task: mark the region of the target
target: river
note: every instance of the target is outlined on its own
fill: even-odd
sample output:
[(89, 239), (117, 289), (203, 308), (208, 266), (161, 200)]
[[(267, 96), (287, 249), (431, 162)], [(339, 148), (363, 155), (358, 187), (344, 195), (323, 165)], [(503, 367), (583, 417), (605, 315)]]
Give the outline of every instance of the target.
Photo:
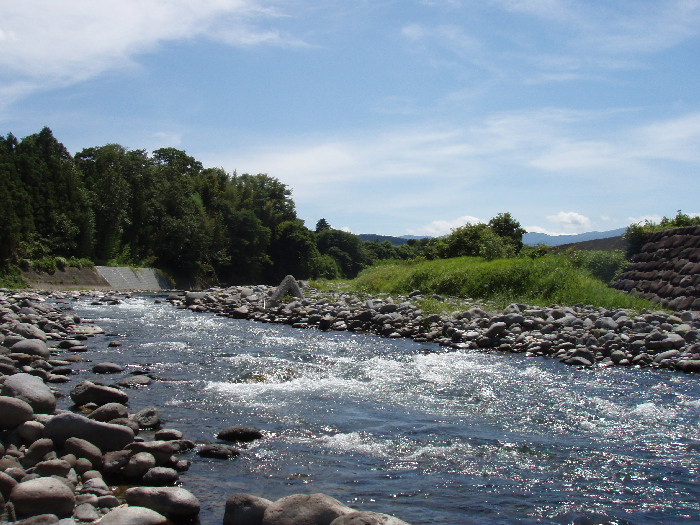
[[(93, 363), (108, 361), (125, 365), (128, 371), (147, 367), (163, 379), (144, 389), (128, 391), (133, 411), (152, 404), (160, 408), (169, 428), (176, 428), (196, 442), (215, 442), (216, 432), (238, 423), (264, 429), (266, 437), (248, 447), (243, 455), (231, 461), (204, 459), (193, 453), (183, 455), (194, 463), (180, 480), (202, 502), (201, 525), (220, 525), (227, 496), (242, 491), (273, 500), (294, 493), (326, 493), (357, 509), (389, 513), (414, 525), (437, 524), (687, 524), (700, 522), (700, 386), (698, 375), (619, 368), (576, 369), (554, 360), (478, 351), (446, 351), (435, 345), (343, 332), (324, 332), (232, 319), (178, 309), (167, 302), (156, 303), (153, 296), (134, 296), (117, 305), (94, 305), (86, 298), (70, 303), (76, 314), (103, 327), (108, 335), (90, 338), (81, 377), (110, 382), (110, 377), (93, 375), (90, 369)], [(122, 346), (108, 347), (116, 338)], [(67, 393), (72, 383), (60, 387)]]

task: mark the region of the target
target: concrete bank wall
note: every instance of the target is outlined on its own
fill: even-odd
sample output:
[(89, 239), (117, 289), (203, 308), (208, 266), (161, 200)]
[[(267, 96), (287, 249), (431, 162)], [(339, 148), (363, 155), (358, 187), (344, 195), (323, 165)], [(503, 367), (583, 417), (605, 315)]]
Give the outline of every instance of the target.
[(631, 264), (612, 285), (613, 287), (648, 299), (674, 310), (700, 310), (700, 227), (687, 227), (657, 232), (652, 234), (640, 253), (634, 257)]
[(95, 266), (97, 271), (109, 284), (114, 290), (138, 290), (155, 291), (164, 290), (172, 288), (168, 281), (151, 268), (141, 268), (115, 267)]

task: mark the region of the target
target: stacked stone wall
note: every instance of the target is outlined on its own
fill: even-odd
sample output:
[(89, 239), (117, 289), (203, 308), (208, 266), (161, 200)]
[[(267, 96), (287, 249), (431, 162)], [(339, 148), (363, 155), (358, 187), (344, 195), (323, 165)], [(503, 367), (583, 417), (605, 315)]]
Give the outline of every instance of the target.
[(634, 257), (631, 263), (612, 285), (613, 287), (651, 300), (673, 310), (700, 310), (700, 227), (693, 226), (656, 232), (651, 235), (639, 254)]

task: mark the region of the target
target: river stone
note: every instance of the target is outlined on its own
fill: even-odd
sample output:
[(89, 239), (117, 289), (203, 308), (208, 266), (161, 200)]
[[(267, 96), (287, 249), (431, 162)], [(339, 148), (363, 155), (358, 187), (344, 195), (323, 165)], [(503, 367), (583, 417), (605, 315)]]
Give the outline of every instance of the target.
[(127, 504), (146, 507), (156, 511), (170, 518), (193, 518), (199, 514), (200, 508), (200, 502), (192, 493), (185, 489), (178, 487), (134, 487), (126, 490), (124, 494)]
[(134, 478), (140, 478), (147, 472), (156, 465), (156, 460), (154, 456), (147, 452), (138, 452), (131, 457), (127, 463), (122, 469), (122, 473), (125, 477)]
[(12, 397), (23, 400), (31, 406), (35, 413), (51, 413), (55, 410), (56, 402), (55, 396), (46, 384), (38, 377), (25, 373), (19, 373), (6, 378), (1, 390), (0, 395)]
[(204, 446), (198, 450), (197, 454), (201, 457), (219, 459), (230, 459), (241, 454), (236, 448), (228, 445), (220, 444), (210, 444)]
[(162, 423), (159, 410), (153, 406), (147, 406), (129, 417), (138, 424), (140, 429), (154, 429), (160, 427)]
[(103, 479), (99, 477), (92, 477), (94, 478), (87, 479), (80, 490), (81, 494), (92, 494), (98, 496), (113, 495), (109, 487)]
[(93, 468), (98, 469), (102, 467), (102, 451), (96, 446), (88, 441), (87, 440), (75, 437), (71, 437), (66, 440), (63, 446), (64, 452), (75, 455), (79, 459), (87, 459)]
[(171, 485), (175, 484), (179, 479), (179, 473), (174, 469), (166, 467), (152, 467), (144, 474), (141, 481), (145, 484), (154, 486)]
[(97, 374), (109, 374), (120, 373), (125, 369), (118, 364), (107, 362), (97, 364), (92, 367), (92, 371)]
[(15, 430), (16, 435), (20, 437), (25, 443), (32, 443), (43, 437), (44, 425), (38, 421), (30, 420), (32, 421), (27, 421), (18, 426)]
[(27, 339), (38, 339), (42, 341), (47, 341), (47, 334), (36, 326), (28, 323), (17, 323), (12, 329), (13, 332)]
[(162, 465), (167, 462), (175, 454), (180, 453), (180, 448), (177, 443), (170, 441), (148, 441), (146, 442), (135, 442), (128, 444), (125, 448), (136, 453), (146, 452), (153, 455), (158, 465)]
[(168, 525), (170, 522), (166, 517), (151, 509), (139, 506), (131, 506), (127, 507), (120, 507), (110, 511), (99, 521), (100, 525)]
[(8, 474), (4, 472), (0, 471), (0, 493), (6, 502), (7, 501), (12, 490), (18, 483), (18, 481)]
[(263, 436), (262, 432), (256, 428), (240, 425), (235, 425), (227, 428), (218, 433), (216, 437), (221, 440), (233, 442), (250, 442), (262, 438)]
[(181, 440), (183, 436), (182, 432), (176, 429), (162, 429), (155, 432), (154, 437), (155, 440), (169, 441), (176, 440)]
[(24, 517), (50, 513), (62, 517), (71, 517), (75, 504), (75, 496), (67, 484), (53, 477), (41, 477), (20, 483), (12, 489), (9, 500), (13, 503), (17, 517)]
[(118, 380), (115, 384), (121, 387), (126, 388), (131, 388), (133, 389), (138, 388), (145, 387), (149, 385), (155, 381), (148, 376), (139, 374), (131, 376)]
[(68, 438), (75, 437), (86, 440), (105, 452), (120, 450), (133, 441), (135, 433), (128, 427), (95, 421), (80, 415), (71, 413), (63, 413), (52, 418), (45, 426), (44, 435), (52, 439), (61, 447)]
[(72, 468), (69, 462), (61, 459), (53, 459), (51, 460), (43, 461), (36, 464), (33, 473), (43, 477), (55, 476), (66, 477)]
[(223, 521), (223, 525), (261, 525), (266, 508), (273, 502), (266, 499), (243, 493), (234, 493), (226, 501)]
[(356, 511), (337, 518), (332, 521), (330, 525), (409, 525), (405, 522), (392, 516), (385, 514), (362, 511)]
[(334, 519), (354, 511), (349, 507), (331, 497), (324, 494), (295, 494), (280, 499), (269, 505), (264, 514), (262, 525), (329, 525)]
[(92, 522), (98, 519), (100, 515), (95, 507), (91, 504), (86, 502), (87, 503), (82, 503), (76, 507), (74, 511), (73, 516), (77, 521), (82, 522)]
[(79, 406), (84, 405), (91, 402), (101, 406), (110, 403), (117, 403), (124, 404), (128, 403), (128, 395), (120, 390), (102, 385), (98, 385), (90, 381), (83, 381), (74, 387), (70, 392), (70, 396), (74, 403)]
[(50, 356), (50, 350), (44, 341), (40, 339), (24, 339), (14, 344), (11, 348), (12, 353), (22, 353), (34, 356), (38, 356), (44, 359), (48, 359)]
[(55, 451), (55, 446), (53, 441), (48, 438), (42, 438), (33, 442), (27, 450), (22, 460), (22, 466), (31, 467), (35, 465), (40, 461), (48, 454)]
[(34, 412), (31, 405), (21, 399), (8, 396), (0, 396), (0, 430), (9, 430), (17, 427), (33, 418)]
[(128, 417), (128, 410), (126, 406), (120, 403), (107, 403), (94, 410), (88, 417), (97, 421), (106, 422), (119, 418), (124, 418)]

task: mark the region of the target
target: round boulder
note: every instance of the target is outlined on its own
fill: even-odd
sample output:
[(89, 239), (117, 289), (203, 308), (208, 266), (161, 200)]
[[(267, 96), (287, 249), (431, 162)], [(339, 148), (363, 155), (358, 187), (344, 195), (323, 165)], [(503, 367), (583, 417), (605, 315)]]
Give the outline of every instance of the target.
[(115, 419), (128, 417), (128, 410), (126, 406), (120, 403), (107, 403), (94, 410), (88, 417), (97, 421), (108, 422)]
[(92, 367), (92, 371), (97, 374), (111, 374), (123, 372), (124, 368), (116, 363), (104, 362), (106, 363), (101, 363), (97, 364)]
[(47, 423), (44, 429), (44, 436), (50, 438), (61, 447), (71, 436), (83, 439), (93, 444), (104, 452), (120, 450), (133, 441), (135, 433), (128, 427), (95, 421), (80, 415), (71, 413), (64, 413), (53, 417)]
[(83, 381), (70, 390), (70, 396), (74, 403), (79, 406), (92, 402), (100, 406), (110, 403), (117, 403), (124, 404), (128, 403), (128, 395), (120, 390), (114, 388), (96, 384), (90, 381)]
[(51, 413), (55, 410), (56, 404), (56, 398), (47, 385), (38, 377), (25, 373), (19, 373), (6, 378), (1, 390), (0, 395), (7, 396), (23, 400), (31, 406), (35, 413)]
[(171, 522), (164, 516), (155, 511), (148, 508), (137, 506), (130, 506), (128, 507), (119, 507), (107, 513), (100, 521), (100, 525), (167, 525)]
[(7, 396), (0, 396), (0, 414), (3, 414), (0, 418), (0, 430), (7, 430), (15, 428), (28, 421), (32, 420), (34, 413), (31, 405), (21, 399)]
[(25, 339), (15, 343), (11, 348), (12, 353), (22, 353), (34, 356), (38, 356), (44, 359), (48, 359), (50, 356), (50, 350), (44, 341), (40, 339)]
[(261, 524), (265, 511), (272, 501), (266, 499), (243, 493), (235, 493), (228, 498), (226, 502), (223, 521), (223, 525), (257, 525)]
[(198, 516), (200, 509), (200, 504), (198, 500), (192, 493), (185, 489), (178, 487), (134, 487), (126, 490), (125, 497), (127, 504), (149, 508), (166, 516), (172, 518), (192, 518)]
[(46, 341), (48, 338), (45, 332), (40, 329), (36, 326), (28, 323), (17, 323), (12, 329), (13, 332), (27, 339), (38, 339), (44, 341)]
[(17, 517), (25, 517), (43, 514), (54, 514), (60, 517), (68, 517), (72, 515), (75, 504), (75, 497), (72, 490), (63, 482), (51, 477), (41, 477), (20, 483), (13, 488), (9, 500), (13, 503)]
[(216, 437), (221, 440), (232, 442), (250, 442), (262, 438), (263, 436), (262, 432), (256, 428), (240, 425), (235, 425), (227, 428), (218, 433)]
[(102, 465), (102, 451), (96, 446), (88, 441), (87, 440), (75, 437), (71, 437), (66, 440), (63, 447), (66, 453), (72, 454), (79, 458), (88, 459), (93, 469), (100, 469)]
[(264, 514), (262, 525), (329, 525), (334, 519), (350, 513), (354, 510), (335, 499), (324, 494), (296, 494), (279, 499), (267, 507)]

